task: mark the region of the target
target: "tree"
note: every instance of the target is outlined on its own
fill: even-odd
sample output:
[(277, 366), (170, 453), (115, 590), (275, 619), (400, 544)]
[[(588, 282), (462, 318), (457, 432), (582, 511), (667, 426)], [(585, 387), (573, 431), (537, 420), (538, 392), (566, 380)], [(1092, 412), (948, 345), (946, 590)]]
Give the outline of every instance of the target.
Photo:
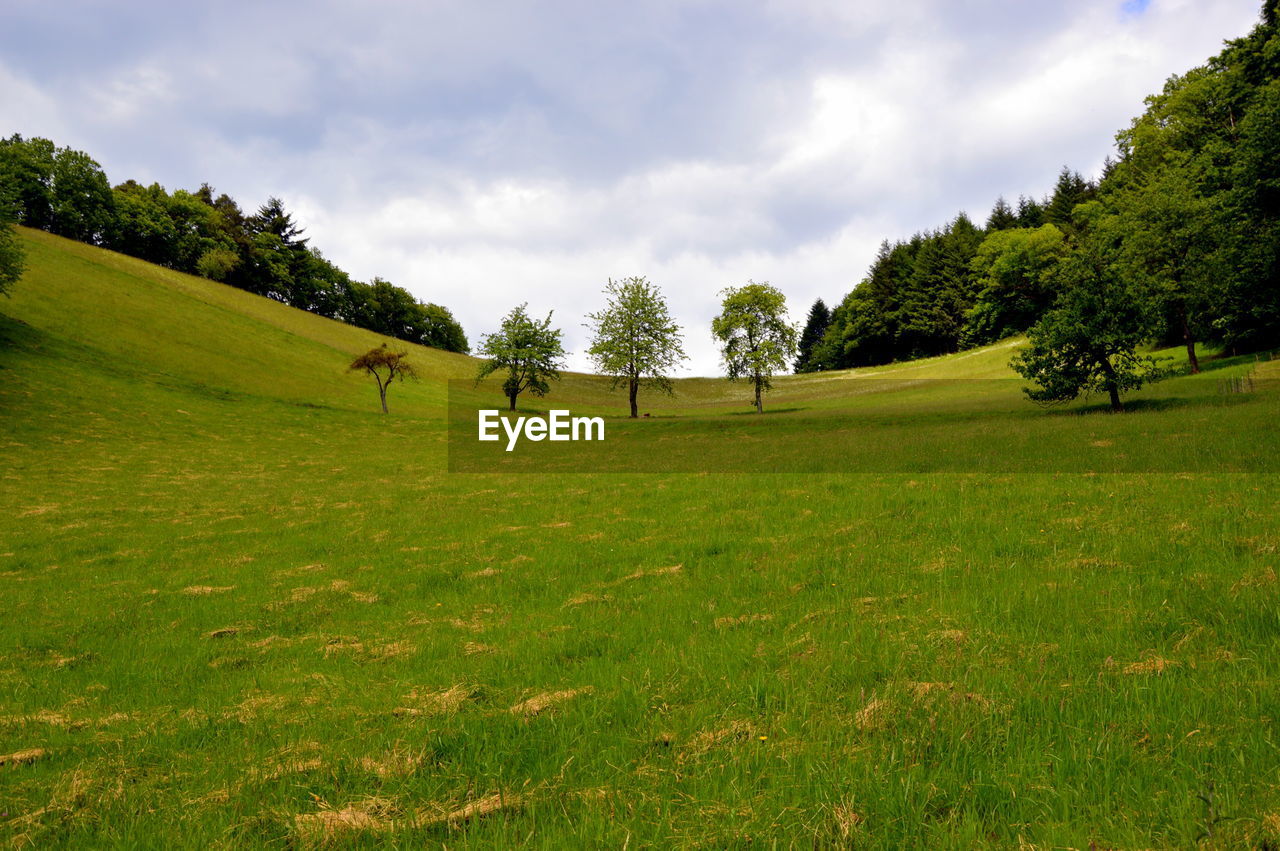
[(1063, 403), (1094, 392), (1107, 392), (1113, 412), (1123, 410), (1119, 395), (1165, 376), (1156, 359), (1138, 355), (1135, 349), (1149, 336), (1151, 325), (1141, 303), (1118, 279), (1097, 246), (1086, 245), (1067, 256), (1059, 265), (1058, 285), (1063, 289), (1056, 303), (1028, 332), (1029, 348), (1016, 354), (1009, 365), (1022, 376), (1037, 383), (1038, 388), (1023, 388), (1030, 399), (1045, 404)]
[(787, 321), (785, 296), (766, 282), (750, 281), (741, 288), (725, 288), (721, 314), (712, 320), (712, 334), (720, 342), (722, 358), (731, 380), (747, 379), (754, 388), (754, 404), (758, 413), (763, 413), (762, 392), (771, 388), (771, 378), (777, 370), (785, 369), (796, 349), (796, 328)]
[(1024, 228), (1037, 228), (1045, 223), (1045, 215), (1044, 206), (1032, 198), (1020, 195), (1018, 204), (1017, 219), (1017, 226)]
[(537, 396), (544, 396), (549, 390), (549, 380), (558, 380), (566, 353), (563, 348), (560, 330), (551, 328), (551, 313), (542, 321), (531, 320), (527, 312), (527, 304), (522, 304), (506, 314), (497, 333), (482, 336), (478, 354), (486, 359), (480, 364), (477, 375), (477, 382), (500, 370), (507, 370), (507, 375), (503, 384), (503, 391), (509, 400), (511, 412), (515, 410), (518, 395), (526, 390)]
[(975, 303), (966, 315), (961, 342), (964, 346), (983, 345), (1026, 330), (1046, 312), (1053, 300), (1052, 279), (1058, 263), (1067, 252), (1067, 244), (1061, 231), (1051, 223), (1034, 229), (1016, 228), (991, 232), (978, 248), (971, 265), (979, 291)]
[(1063, 229), (1069, 229), (1072, 225), (1072, 213), (1077, 205), (1091, 200), (1096, 193), (1096, 188), (1079, 174), (1064, 165), (1057, 180), (1054, 191), (1048, 204), (1044, 209), (1044, 220)]
[(807, 320), (799, 339), (798, 350), (794, 370), (796, 374), (817, 371), (822, 367), (815, 355), (815, 351), (821, 344), (831, 321), (831, 313), (820, 297), (814, 303), (809, 312)]
[(988, 233), (1018, 227), (1018, 219), (1017, 215), (1002, 195), (997, 200), (986, 222), (985, 229)]
[(609, 279), (605, 289), (608, 304), (604, 310), (588, 315), (594, 338), (586, 352), (600, 372), (611, 377), (615, 388), (624, 381), (628, 388), (631, 418), (638, 418), (637, 392), (641, 385), (654, 387), (670, 395), (673, 391), (669, 375), (686, 357), (682, 347), (680, 328), (672, 319), (661, 291), (641, 276), (616, 281)]
[(13, 223), (13, 204), (6, 197), (0, 197), (0, 294), (7, 294), (9, 288), (19, 280), (24, 270), (25, 253)]
[(1219, 261), (1223, 235), (1215, 226), (1217, 218), (1211, 201), (1200, 196), (1188, 171), (1171, 164), (1140, 184), (1117, 194), (1116, 203), (1126, 236), (1121, 255), (1127, 275), (1143, 285), (1143, 291), (1156, 314), (1167, 317), (1174, 335), (1183, 341), (1192, 373), (1200, 372), (1195, 344), (1213, 332), (1204, 318), (1223, 301), (1219, 283), (1226, 277)]
[(407, 352), (390, 352), (385, 343), (356, 358), (349, 367), (349, 371), (364, 371), (374, 378), (378, 386), (383, 414), (389, 413), (386, 398), (387, 390), (393, 381), (409, 378), (417, 379), (417, 374), (411, 363), (406, 360)]

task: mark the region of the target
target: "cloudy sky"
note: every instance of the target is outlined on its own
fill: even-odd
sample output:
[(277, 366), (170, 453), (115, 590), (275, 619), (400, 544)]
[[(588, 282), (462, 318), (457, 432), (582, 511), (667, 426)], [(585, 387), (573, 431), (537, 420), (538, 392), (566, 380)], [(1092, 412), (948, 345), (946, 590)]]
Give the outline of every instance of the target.
[(1064, 163), (1092, 175), (1112, 148), (1114, 137), (1169, 75), (1199, 64), (1257, 21), (1258, 0), (980, 0), (962, 4), (947, 0), (652, 0), (645, 2), (531, 0), (166, 2), (6, 0), (0, 36), (0, 133), (45, 136), (95, 155), (115, 183), (131, 178), (182, 189), (208, 182), (253, 209), (270, 195), (282, 196), (324, 254), (361, 280), (379, 275), (454, 310), (473, 342), (519, 301), (540, 313), (553, 310), (582, 369), (583, 313), (598, 308), (605, 278), (645, 275), (664, 289), (685, 330), (690, 374), (715, 374), (719, 364), (708, 330), (722, 287), (766, 279), (785, 292), (797, 322), (817, 296), (834, 305), (862, 277), (880, 241), (941, 225), (962, 209), (981, 222), (997, 196), (1043, 195)]

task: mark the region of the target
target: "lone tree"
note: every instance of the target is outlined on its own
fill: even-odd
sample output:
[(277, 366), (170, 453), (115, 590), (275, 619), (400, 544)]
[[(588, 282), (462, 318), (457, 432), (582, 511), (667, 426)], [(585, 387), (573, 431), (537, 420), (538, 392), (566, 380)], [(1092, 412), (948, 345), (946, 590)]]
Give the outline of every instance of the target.
[(652, 386), (670, 395), (674, 390), (668, 373), (687, 357), (682, 348), (680, 328), (672, 319), (662, 292), (643, 277), (632, 277), (616, 282), (610, 278), (605, 288), (608, 302), (605, 310), (587, 315), (594, 336), (587, 353), (600, 372), (613, 378), (613, 388), (624, 382), (628, 386), (631, 418), (638, 418), (637, 396), (640, 385)]
[(503, 391), (509, 400), (511, 412), (515, 410), (518, 395), (527, 390), (537, 396), (544, 396), (549, 390), (548, 380), (558, 380), (566, 353), (563, 349), (560, 330), (551, 328), (551, 313), (542, 321), (531, 320), (527, 312), (527, 304), (522, 304), (506, 314), (497, 333), (482, 336), (478, 354), (486, 359), (480, 365), (477, 376), (477, 382), (500, 370), (507, 370), (507, 376), (503, 384)]
[(348, 369), (352, 371), (365, 371), (374, 378), (378, 386), (383, 414), (388, 413), (386, 397), (388, 388), (393, 381), (408, 378), (417, 379), (417, 374), (412, 365), (406, 360), (407, 352), (390, 352), (385, 343), (356, 358)]
[(1151, 320), (1143, 306), (1095, 251), (1086, 246), (1067, 256), (1060, 264), (1058, 277), (1062, 291), (1055, 304), (1028, 332), (1030, 347), (1014, 356), (1009, 366), (1039, 387), (1023, 389), (1031, 400), (1046, 404), (1063, 403), (1094, 392), (1107, 392), (1113, 412), (1123, 410), (1120, 394), (1161, 378), (1166, 374), (1154, 357), (1139, 355), (1135, 349), (1149, 337)]
[(796, 349), (796, 328), (788, 322), (784, 295), (766, 282), (760, 283), (750, 281), (742, 287), (724, 289), (723, 312), (712, 320), (712, 333), (720, 344), (722, 358), (731, 380), (747, 379), (753, 386), (756, 411), (762, 413), (762, 392), (771, 388), (771, 378), (775, 372), (786, 368)]

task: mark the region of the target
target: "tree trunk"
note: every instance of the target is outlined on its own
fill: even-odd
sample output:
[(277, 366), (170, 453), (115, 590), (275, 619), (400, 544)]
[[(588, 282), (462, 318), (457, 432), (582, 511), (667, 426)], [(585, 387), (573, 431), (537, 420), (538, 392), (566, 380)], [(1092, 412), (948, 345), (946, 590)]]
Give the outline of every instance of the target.
[(509, 411), (514, 412), (516, 411), (517, 397), (519, 393), (512, 392), (508, 394), (509, 398)]
[(638, 418), (638, 406), (637, 402), (638, 388), (638, 379), (631, 377), (629, 383), (630, 418)]
[(1195, 339), (1190, 329), (1186, 315), (1184, 310), (1182, 317), (1183, 333), (1192, 374), (1198, 374), (1201, 370), (1195, 350)]
[(1112, 412), (1118, 412), (1123, 411), (1123, 408), (1115, 382), (1109, 382), (1108, 387)]
[(1123, 411), (1123, 406), (1120, 400), (1117, 378), (1113, 367), (1110, 362), (1109, 357), (1103, 356), (1101, 360), (1102, 369), (1105, 377), (1106, 386), (1110, 399), (1111, 411), (1116, 412)]
[(380, 397), (382, 410), (384, 414), (388, 414), (388, 409), (386, 399), (386, 385), (379, 384)]
[(759, 379), (755, 383), (755, 406), (758, 413), (763, 413), (761, 393), (761, 385)]

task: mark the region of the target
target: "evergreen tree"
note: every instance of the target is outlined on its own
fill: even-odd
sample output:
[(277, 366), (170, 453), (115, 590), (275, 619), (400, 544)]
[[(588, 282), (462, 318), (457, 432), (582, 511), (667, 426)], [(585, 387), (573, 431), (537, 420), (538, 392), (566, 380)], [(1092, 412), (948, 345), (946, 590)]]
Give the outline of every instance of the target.
[(799, 339), (798, 352), (794, 367), (796, 373), (814, 372), (824, 368), (819, 360), (815, 358), (815, 353), (822, 341), (831, 322), (831, 313), (820, 297), (814, 303), (810, 309), (806, 323)]
[(1048, 223), (1056, 225), (1061, 229), (1068, 229), (1072, 227), (1072, 213), (1077, 205), (1093, 199), (1097, 189), (1078, 173), (1064, 166), (1059, 176), (1049, 202), (1044, 210), (1044, 220)]
[(1002, 195), (997, 200), (986, 222), (985, 229), (988, 233), (1019, 227), (1018, 216)]
[(1032, 198), (1020, 195), (1017, 214), (1018, 220), (1018, 226), (1024, 228), (1037, 228), (1045, 223), (1044, 205)]

